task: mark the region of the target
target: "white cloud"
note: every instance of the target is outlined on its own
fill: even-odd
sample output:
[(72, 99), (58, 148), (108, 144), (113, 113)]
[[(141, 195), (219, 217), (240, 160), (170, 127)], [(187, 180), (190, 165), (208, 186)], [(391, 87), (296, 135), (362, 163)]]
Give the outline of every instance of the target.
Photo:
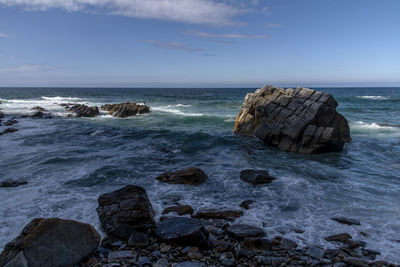
[(38, 70), (49, 70), (53, 69), (53, 67), (44, 65), (34, 65), (24, 64), (26, 65), (21, 65), (3, 68), (0, 68), (0, 73), (19, 72), (40, 71)]
[(0, 4), (7, 6), (18, 6), (30, 11), (38, 10), (42, 11), (57, 8), (64, 9), (71, 12), (78, 11), (100, 11), (109, 14), (120, 15), (138, 18), (146, 18), (168, 20), (196, 24), (206, 24), (223, 25), (232, 24), (234, 17), (247, 11), (232, 2), (213, 0), (0, 0)]
[(0, 31), (0, 38), (7, 38), (10, 36), (4, 33), (1, 33)]
[(183, 43), (179, 42), (165, 42), (154, 40), (146, 40), (143, 42), (149, 43), (156, 47), (164, 48), (182, 51), (187, 52), (196, 52), (203, 51), (203, 49), (199, 48), (192, 48)]
[(265, 39), (269, 37), (268, 35), (258, 35), (248, 34), (230, 33), (222, 34), (205, 32), (197, 31), (189, 31), (186, 33), (191, 34), (199, 37), (210, 38), (222, 38), (241, 39)]

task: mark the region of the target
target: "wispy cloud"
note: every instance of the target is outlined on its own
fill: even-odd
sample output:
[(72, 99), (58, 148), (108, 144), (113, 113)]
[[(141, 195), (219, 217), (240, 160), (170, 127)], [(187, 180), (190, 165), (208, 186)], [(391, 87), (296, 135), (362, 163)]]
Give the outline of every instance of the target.
[(149, 43), (156, 47), (163, 48), (171, 49), (176, 50), (187, 52), (199, 52), (204, 50), (200, 48), (193, 48), (183, 43), (179, 42), (166, 42), (155, 40), (146, 40), (142, 42), (144, 42)]
[(0, 73), (19, 72), (39, 71), (42, 70), (49, 70), (54, 69), (53, 67), (45, 65), (39, 65), (31, 64), (33, 65), (26, 64), (24, 65), (12, 66), (10, 67), (0, 68)]
[(7, 38), (10, 36), (8, 34), (2, 33), (0, 31), (0, 38)]
[[(66, 10), (71, 12), (80, 11), (97, 11), (109, 14), (128, 16), (128, 17), (158, 19), (175, 21), (194, 24), (202, 24), (225, 25), (233, 24), (235, 16), (245, 13), (246, 9), (239, 5), (234, 1), (206, 0), (112, 0), (0, 0), (0, 5), (11, 6), (18, 6), (26, 10), (35, 11), (43, 11), (56, 8)], [(247, 1), (241, 2), (241, 4), (246, 3)]]
[(189, 31), (186, 33), (200, 37), (207, 38), (221, 38), (240, 39), (265, 39), (269, 37), (268, 35), (256, 35), (250, 34), (230, 33), (215, 33), (196, 31)]

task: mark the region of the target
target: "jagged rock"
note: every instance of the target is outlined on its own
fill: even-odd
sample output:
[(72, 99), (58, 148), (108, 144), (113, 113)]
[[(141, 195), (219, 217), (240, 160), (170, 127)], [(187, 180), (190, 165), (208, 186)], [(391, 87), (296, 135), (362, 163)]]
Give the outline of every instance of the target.
[(52, 115), (49, 113), (41, 111), (39, 111), (35, 112), (33, 115), (29, 116), (33, 119), (48, 119), (52, 118)]
[(175, 217), (173, 218), (168, 218), (164, 220), (157, 225), (157, 234), (161, 240), (167, 243), (177, 244), (181, 245), (196, 246), (202, 248), (208, 248), (210, 244), (208, 240), (208, 233), (205, 229), (200, 221), (196, 219), (183, 217)]
[(6, 129), (2, 131), (4, 132), (0, 132), (0, 136), (1, 135), (8, 133), (12, 133), (18, 131), (18, 129), (13, 127), (9, 127), (11, 128), (6, 128)]
[(336, 242), (340, 242), (344, 243), (348, 241), (350, 239), (352, 239), (352, 236), (346, 233), (341, 233), (343, 234), (332, 235), (325, 238), (326, 241), (332, 242), (332, 241)]
[(353, 257), (345, 257), (343, 260), (343, 262), (351, 266), (358, 267), (363, 267), (368, 266), (368, 261), (359, 258)]
[(147, 106), (143, 104), (139, 104), (132, 102), (125, 102), (127, 103), (113, 104), (108, 104), (101, 106), (101, 109), (109, 112), (112, 116), (117, 117), (122, 117), (120, 118), (127, 117), (137, 115), (150, 112), (150, 108)]
[(115, 237), (122, 240), (128, 240), (133, 231), (147, 231), (147, 230), (155, 227), (154, 216), (154, 211), (146, 193), (145, 189), (139, 186), (128, 185), (123, 188), (110, 193), (103, 194), (98, 199), (99, 206), (97, 210), (103, 230), (111, 237)]
[(0, 182), (0, 187), (15, 187), (29, 183), (26, 181), (2, 181), (4, 182)]
[(5, 121), (3, 125), (6, 126), (12, 126), (18, 123), (18, 121), (13, 118), (9, 120), (6, 121), (6, 123)]
[(227, 230), (230, 235), (236, 238), (256, 237), (260, 237), (265, 236), (265, 232), (260, 228), (244, 224), (237, 224), (228, 227)]
[(82, 104), (76, 104), (69, 107), (67, 108), (69, 112), (71, 112), (75, 113), (75, 117), (94, 117), (98, 115), (99, 115), (99, 110), (97, 106), (90, 107), (86, 105)]
[(140, 232), (134, 231), (133, 231), (128, 240), (128, 246), (138, 248), (140, 248), (148, 246), (149, 242), (149, 240), (146, 234)]
[(242, 181), (256, 185), (263, 184), (267, 184), (272, 182), (275, 178), (269, 175), (268, 171), (262, 170), (252, 170), (248, 169), (250, 170), (242, 170), (240, 173), (240, 178)]
[(173, 212), (177, 213), (179, 215), (189, 214), (193, 214), (194, 211), (192, 207), (188, 205), (175, 205), (177, 206), (172, 206), (168, 207), (163, 210), (162, 214), (169, 214), (167, 213)]
[(337, 103), (333, 96), (329, 94), (305, 88), (289, 89), (284, 89), (270, 86), (266, 86), (257, 90), (253, 93), (247, 93), (241, 110), (235, 121), (234, 130), (236, 134), (248, 136), (255, 136), (264, 141), (266, 144), (277, 147), (285, 151), (304, 153), (319, 153), (335, 151), (341, 151), (345, 143), (351, 141), (349, 127), (347, 120), (340, 114), (336, 111)]
[(197, 218), (208, 219), (219, 219), (238, 218), (242, 216), (243, 216), (243, 211), (239, 210), (224, 210), (220, 211), (216, 210), (199, 210), (201, 211), (197, 211), (193, 217)]
[(173, 184), (184, 184), (199, 185), (205, 182), (208, 177), (207, 176), (203, 171), (197, 168), (193, 167), (190, 167), (185, 169), (172, 172), (167, 172), (157, 177), (156, 179), (161, 181), (166, 182)]
[(354, 219), (343, 217), (333, 217), (335, 218), (330, 218), (333, 220), (343, 224), (352, 225), (361, 225), (360, 222)]
[(80, 263), (86, 257), (94, 252), (97, 248), (101, 239), (99, 233), (90, 225), (75, 221), (69, 220), (64, 220), (57, 218), (53, 218), (47, 219), (39, 218), (31, 221), (22, 231), (20, 235), (6, 245), (3, 251), (0, 255), (0, 266), (52, 267), (53, 266), (69, 266)]
[(48, 110), (44, 108), (39, 106), (34, 106), (36, 107), (31, 108), (31, 110), (34, 110), (42, 112), (48, 112)]

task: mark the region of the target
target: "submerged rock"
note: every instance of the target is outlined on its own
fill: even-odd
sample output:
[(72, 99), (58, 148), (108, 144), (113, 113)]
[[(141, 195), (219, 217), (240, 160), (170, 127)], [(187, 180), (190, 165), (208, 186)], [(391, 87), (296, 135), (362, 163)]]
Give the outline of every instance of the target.
[(155, 227), (154, 216), (154, 211), (146, 193), (145, 189), (139, 186), (128, 185), (123, 188), (110, 193), (103, 194), (98, 199), (99, 206), (97, 209), (102, 228), (111, 237), (115, 237), (122, 240), (128, 240), (133, 231), (146, 231)]
[(2, 181), (4, 182), (0, 182), (0, 187), (16, 187), (22, 185), (24, 185), (28, 183), (27, 181)]
[(0, 255), (0, 266), (6, 266), (10, 267), (15, 266), (38, 267), (69, 266), (80, 263), (86, 257), (94, 252), (97, 248), (100, 242), (100, 234), (90, 225), (71, 220), (64, 220), (56, 218), (45, 219), (39, 218), (32, 221), (23, 229), (20, 235), (6, 245), (3, 251)]
[(33, 119), (48, 119), (52, 118), (52, 115), (50, 113), (42, 111), (39, 111), (35, 112), (33, 115), (29, 116)]
[(262, 170), (242, 170), (240, 173), (240, 178), (242, 181), (256, 185), (263, 184), (267, 184), (272, 182), (275, 178), (269, 175), (268, 171)]
[(263, 229), (256, 227), (244, 224), (235, 224), (237, 225), (233, 225), (227, 228), (228, 233), (232, 236), (236, 238), (256, 237), (260, 237), (265, 236), (265, 233)]
[(197, 211), (193, 217), (197, 218), (208, 219), (221, 219), (238, 218), (242, 216), (243, 216), (243, 211), (239, 210), (224, 210), (220, 211), (216, 210), (199, 210), (201, 211)]
[(76, 104), (67, 108), (69, 112), (71, 112), (75, 113), (75, 117), (94, 117), (98, 115), (99, 115), (99, 110), (97, 106), (90, 107), (86, 105), (82, 104)]
[(18, 123), (19, 122), (15, 119), (14, 118), (10, 119), (3, 123), (5, 124), (2, 125), (7, 126), (12, 126)]
[(157, 229), (156, 233), (162, 241), (169, 243), (183, 245), (196, 246), (202, 248), (208, 248), (210, 244), (208, 240), (208, 233), (205, 229), (200, 221), (196, 219), (183, 217), (175, 217), (173, 218), (169, 218), (164, 220), (157, 225)]
[(340, 114), (336, 111), (337, 103), (331, 94), (321, 92), (305, 88), (289, 89), (285, 89), (269, 86), (259, 89), (253, 93), (247, 93), (241, 110), (235, 121), (234, 130), (235, 134), (257, 137), (269, 145), (277, 147), (285, 151), (304, 153), (317, 153), (337, 151), (341, 151), (345, 142), (351, 142), (349, 126), (347, 120)]
[(240, 207), (241, 207), (247, 210), (250, 209), (250, 205), (256, 202), (253, 200), (245, 200), (240, 203)]
[(122, 117), (120, 118), (128, 117), (145, 113), (149, 113), (150, 112), (150, 108), (144, 104), (140, 104), (132, 102), (125, 102), (127, 103), (113, 104), (108, 104), (101, 106), (101, 109), (109, 112), (112, 116), (117, 117)]
[(39, 106), (34, 106), (36, 107), (31, 108), (31, 110), (34, 110), (42, 112), (48, 112), (48, 110), (44, 108)]
[(9, 127), (11, 128), (6, 128), (6, 129), (2, 131), (4, 132), (0, 132), (0, 136), (1, 135), (8, 133), (12, 133), (18, 131), (18, 129), (13, 127)]
[(342, 234), (332, 235), (325, 238), (326, 241), (330, 242), (334, 241), (335, 242), (340, 242), (344, 243), (349, 241), (349, 239), (352, 239), (352, 236), (346, 233), (340, 233)]
[(358, 221), (354, 219), (343, 217), (333, 217), (335, 218), (330, 218), (333, 220), (338, 222), (339, 223), (350, 225), (360, 225), (362, 224)]
[(207, 176), (203, 171), (199, 169), (194, 167), (190, 167), (185, 169), (172, 172), (167, 172), (157, 177), (156, 179), (161, 181), (166, 182), (173, 184), (182, 184), (199, 185), (205, 182), (208, 177)]
[(171, 206), (164, 209), (162, 213), (163, 214), (167, 214), (173, 212), (177, 213), (179, 215), (189, 214), (193, 214), (194, 211), (192, 207), (188, 205), (174, 205), (176, 206)]

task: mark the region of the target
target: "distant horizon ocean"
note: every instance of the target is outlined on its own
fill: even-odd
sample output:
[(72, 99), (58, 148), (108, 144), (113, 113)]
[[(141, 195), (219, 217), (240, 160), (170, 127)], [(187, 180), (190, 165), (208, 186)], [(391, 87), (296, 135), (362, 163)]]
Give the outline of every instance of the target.
[[(98, 196), (129, 184), (140, 185), (146, 189), (158, 219), (171, 197), (179, 198), (181, 204), (188, 204), (195, 208), (224, 208), (237, 209), (243, 200), (255, 199), (254, 207), (236, 221), (262, 227), (269, 236), (282, 235), (295, 241), (302, 246), (317, 245), (332, 247), (324, 238), (332, 234), (347, 232), (355, 239), (367, 241), (367, 248), (381, 252), (377, 259), (400, 264), (400, 113), (400, 87), (311, 87), (332, 94), (339, 104), (337, 110), (349, 120), (352, 142), (346, 145), (342, 152), (314, 155), (305, 155), (285, 152), (267, 146), (257, 139), (233, 135), (233, 125), (246, 93), (254, 92), (257, 88), (136, 88), (0, 87), (0, 107), (7, 118), (16, 117), (18, 131), (0, 136), (0, 180), (27, 180), (28, 184), (14, 188), (0, 188), (0, 248), (14, 238), (28, 222), (37, 217), (57, 217), (77, 220), (93, 224), (97, 230), (101, 231), (96, 210)], [(113, 117), (105, 112), (94, 118), (68, 118), (68, 112), (58, 104), (65, 103), (80, 103), (92, 106), (128, 101), (145, 103), (151, 107), (151, 113), (123, 119)], [(184, 185), (162, 184), (154, 179), (163, 172), (185, 168), (190, 166), (200, 167), (210, 177), (203, 186), (189, 188)], [(268, 170), (277, 180), (266, 186), (254, 187), (239, 180), (240, 171), (247, 168)], [(36, 106), (46, 108), (54, 115), (54, 119), (19, 118), (34, 112), (30, 109)], [(350, 226), (337, 223), (330, 218), (340, 216), (353, 218), (361, 222), (361, 226)]]

